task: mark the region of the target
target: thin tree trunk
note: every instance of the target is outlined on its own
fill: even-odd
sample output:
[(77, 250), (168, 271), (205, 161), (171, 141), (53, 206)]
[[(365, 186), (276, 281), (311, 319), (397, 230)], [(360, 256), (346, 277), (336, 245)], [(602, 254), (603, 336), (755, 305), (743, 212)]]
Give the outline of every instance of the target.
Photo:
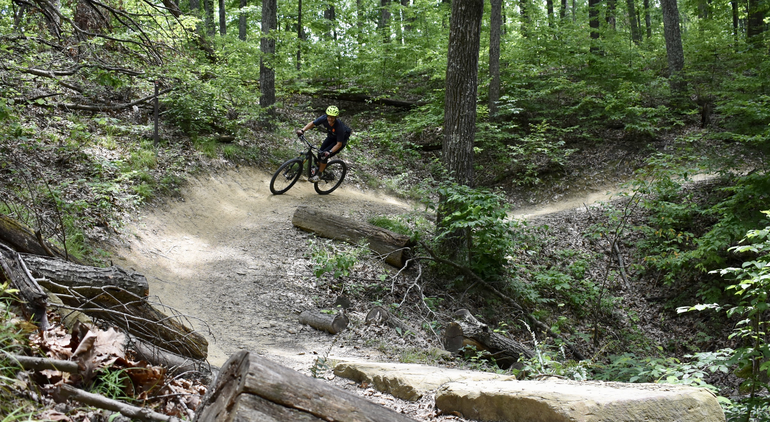
[(643, 0), (644, 9), (645, 17), (646, 33), (646, 37), (648, 40), (652, 38), (652, 26), (651, 21), (650, 4), (649, 0)]
[(764, 20), (764, 10), (762, 0), (748, 0), (747, 32), (747, 41), (752, 45), (758, 46), (762, 40), (762, 35), (765, 29)]
[(663, 17), (664, 31), (669, 70), (669, 82), (674, 96), (680, 96), (683, 92), (685, 88), (682, 72), (684, 65), (684, 56), (679, 23), (679, 14), (677, 4), (677, 0), (661, 0), (661, 9)]
[(733, 34), (735, 39), (737, 39), (739, 35), (739, 15), (738, 0), (732, 0), (730, 1), (732, 12), (732, 18)]
[(226, 34), (226, 25), (225, 4), (225, 0), (219, 0), (219, 28), (220, 36), (225, 36)]
[(631, 38), (633, 42), (637, 45), (641, 42), (641, 36), (639, 26), (638, 27), (637, 14), (635, 8), (635, 0), (626, 0), (629, 18), (631, 33)]
[(380, 19), (378, 23), (378, 29), (381, 31), (384, 44), (390, 42), (390, 33), (389, 29), (391, 17), (390, 6), (391, 0), (380, 0)]
[(305, 40), (305, 36), (304, 29), (302, 21), (302, 0), (298, 0), (298, 17), (297, 24), (298, 22), (297, 31), (298, 43), (296, 57), (296, 68), (298, 71), (301, 70), (301, 53), (303, 41)]
[(262, 5), (262, 21), (261, 25), (262, 35), (260, 46), (262, 54), (260, 61), (260, 89), (261, 93), (260, 104), (261, 108), (267, 109), (269, 114), (273, 114), (272, 106), (275, 104), (275, 71), (272, 64), (268, 62), (274, 57), (276, 44), (275, 42), (274, 33), (277, 26), (277, 0), (263, 0)]
[(547, 18), (549, 27), (553, 27), (554, 15), (554, 7), (553, 0), (546, 0)]
[(247, 17), (245, 13), (242, 12), (247, 5), (247, 0), (240, 0), (239, 7), (240, 5), (241, 12), (239, 15), (239, 39), (245, 42), (247, 35)]
[(528, 36), (529, 20), (529, 9), (528, 11), (529, 6), (527, 2), (529, 0), (519, 0), (520, 16), (521, 20), (520, 25), (520, 30), (521, 36), (525, 38)]
[(494, 119), (497, 113), (497, 106), (500, 96), (500, 87), (501, 83), (500, 76), (500, 47), (502, 20), (502, 0), (490, 0), (491, 4), (490, 27), (489, 67), (490, 82), (489, 89), (489, 102), (488, 104), (490, 116)]
[(564, 20), (566, 17), (568, 5), (567, 0), (561, 0), (560, 17), (561, 20)]
[(215, 33), (214, 16), (213, 4), (213, 0), (203, 0), (205, 18), (204, 16), (204, 25), (206, 30), (206, 34), (211, 37), (213, 37)]

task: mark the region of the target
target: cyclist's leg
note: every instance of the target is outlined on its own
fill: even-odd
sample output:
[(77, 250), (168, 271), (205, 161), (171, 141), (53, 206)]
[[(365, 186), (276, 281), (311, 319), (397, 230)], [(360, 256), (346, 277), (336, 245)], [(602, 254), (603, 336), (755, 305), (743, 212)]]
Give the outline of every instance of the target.
[(326, 167), (329, 158), (337, 154), (342, 148), (336, 152), (331, 152), (332, 148), (337, 144), (337, 140), (336, 136), (330, 134), (325, 140), (322, 144), (320, 148), (320, 152), (330, 152), (330, 155), (325, 159), (319, 160), (319, 173), (322, 173)]

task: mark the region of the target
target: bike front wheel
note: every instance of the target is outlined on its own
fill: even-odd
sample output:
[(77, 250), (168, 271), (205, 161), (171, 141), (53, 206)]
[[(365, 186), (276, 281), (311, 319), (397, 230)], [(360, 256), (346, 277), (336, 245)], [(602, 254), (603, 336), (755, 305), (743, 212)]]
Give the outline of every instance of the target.
[(341, 185), (347, 173), (347, 165), (341, 160), (333, 160), (328, 162), (327, 166), (321, 175), (320, 180), (314, 184), (315, 191), (319, 194), (323, 195), (331, 193)]
[(296, 158), (283, 163), (274, 174), (270, 182), (270, 191), (275, 195), (279, 195), (284, 193), (290, 189), (299, 179), (303, 168), (303, 160)]

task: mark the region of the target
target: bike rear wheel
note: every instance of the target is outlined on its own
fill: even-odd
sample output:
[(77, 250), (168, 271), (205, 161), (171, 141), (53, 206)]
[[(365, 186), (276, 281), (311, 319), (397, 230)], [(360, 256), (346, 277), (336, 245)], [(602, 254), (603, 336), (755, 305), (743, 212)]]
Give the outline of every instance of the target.
[(341, 185), (347, 173), (347, 165), (341, 160), (333, 160), (329, 161), (319, 181), (314, 184), (315, 191), (319, 194), (323, 195), (331, 193)]
[(270, 191), (275, 195), (279, 195), (284, 193), (290, 189), (298, 180), (301, 174), (303, 167), (303, 160), (296, 158), (283, 163), (274, 174), (270, 182)]

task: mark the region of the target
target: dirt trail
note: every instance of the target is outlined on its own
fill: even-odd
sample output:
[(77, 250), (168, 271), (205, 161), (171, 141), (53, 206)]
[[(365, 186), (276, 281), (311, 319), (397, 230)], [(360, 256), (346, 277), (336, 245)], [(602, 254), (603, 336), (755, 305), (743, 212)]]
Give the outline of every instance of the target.
[[(245, 349), (265, 355), (303, 372), (307, 372), (316, 357), (315, 353), (325, 353), (330, 346), (330, 336), (297, 323), (297, 314), (307, 308), (332, 305), (320, 297), (307, 256), (309, 235), (294, 228), (290, 220), (297, 206), (306, 205), (364, 220), (373, 215), (398, 214), (411, 209), (409, 204), (391, 197), (362, 192), (354, 187), (344, 186), (327, 197), (316, 194), (311, 184), (301, 181), (284, 195), (273, 196), (268, 189), (270, 175), (254, 169), (241, 168), (195, 178), (185, 187), (180, 200), (171, 200), (134, 218), (127, 231), (133, 236), (113, 251), (114, 263), (144, 274), (150, 283), (150, 293), (188, 317), (209, 340), (209, 362), (218, 367), (234, 352)], [(608, 198), (605, 189), (592, 194), (563, 200), (556, 203), (514, 211), (515, 216), (532, 216), (576, 207)], [(335, 345), (334, 355), (376, 357), (377, 352), (349, 342)]]
[[(313, 352), (322, 353), (330, 347), (329, 335), (297, 324), (297, 313), (304, 309), (329, 303), (317, 303), (315, 281), (306, 255), (309, 235), (294, 228), (290, 220), (297, 206), (306, 205), (347, 216), (364, 219), (371, 215), (397, 213), (412, 209), (409, 205), (394, 198), (365, 194), (354, 188), (344, 186), (330, 195), (318, 196), (310, 183), (301, 181), (285, 195), (272, 196), (268, 188), (270, 175), (244, 167), (194, 179), (183, 189), (181, 200), (171, 200), (136, 217), (127, 229), (130, 239), (113, 251), (114, 263), (144, 274), (150, 283), (150, 293), (188, 317), (209, 340), (209, 363), (219, 366), (234, 352), (244, 348), (272, 357), (290, 367), (306, 372), (315, 358)], [(375, 353), (344, 344), (335, 347), (335, 353), (351, 355)]]

